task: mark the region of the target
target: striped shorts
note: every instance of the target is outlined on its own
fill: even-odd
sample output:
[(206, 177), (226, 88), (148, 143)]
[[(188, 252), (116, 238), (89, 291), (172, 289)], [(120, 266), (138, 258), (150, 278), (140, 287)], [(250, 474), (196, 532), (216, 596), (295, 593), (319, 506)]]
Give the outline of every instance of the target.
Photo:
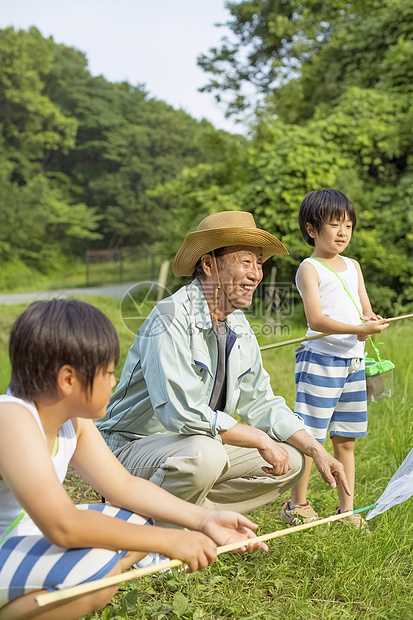
[[(59, 547), (52, 544), (42, 535), (11, 536), (4, 541), (0, 547), (0, 607), (17, 598), (36, 590), (46, 589), (50, 591), (74, 586), (101, 578), (108, 574), (127, 553), (127, 551), (116, 551), (98, 548), (81, 548), (71, 549)], [(151, 519), (147, 520), (129, 511), (117, 508), (107, 504), (87, 504), (75, 506), (82, 510), (96, 510), (106, 515), (139, 525), (149, 525), (154, 523)]]
[(296, 397), (295, 412), (301, 416), (304, 422), (306, 431), (321, 443), (325, 442), (328, 428), (330, 437), (335, 435), (352, 438), (366, 436), (367, 432), (367, 402), (364, 359), (360, 358), (351, 359), (325, 355), (315, 352), (304, 346), (296, 348), (296, 365), (295, 369)]

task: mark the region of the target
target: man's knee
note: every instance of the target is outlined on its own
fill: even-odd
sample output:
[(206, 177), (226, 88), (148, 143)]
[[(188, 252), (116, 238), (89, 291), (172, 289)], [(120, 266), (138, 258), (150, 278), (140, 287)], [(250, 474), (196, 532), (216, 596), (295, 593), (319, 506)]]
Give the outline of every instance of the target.
[(179, 454), (169, 456), (162, 465), (162, 469), (167, 470), (176, 470), (182, 476), (190, 480), (194, 488), (201, 490), (212, 486), (215, 482), (229, 467), (229, 462), (227, 454), (222, 443), (214, 439), (204, 436), (191, 436), (185, 443), (185, 447)]
[(297, 482), (301, 478), (304, 473), (306, 465), (304, 455), (297, 449), (292, 446), (288, 445), (287, 449), (288, 449), (291, 465), (291, 475), (296, 477)]

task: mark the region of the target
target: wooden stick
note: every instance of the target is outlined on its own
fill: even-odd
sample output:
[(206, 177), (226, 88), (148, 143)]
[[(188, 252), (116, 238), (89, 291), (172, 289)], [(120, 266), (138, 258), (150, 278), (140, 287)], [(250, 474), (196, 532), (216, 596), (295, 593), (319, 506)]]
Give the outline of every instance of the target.
[(280, 347), (293, 344), (298, 344), (305, 341), (314, 340), (322, 338), (333, 334), (321, 333), (320, 334), (316, 334), (312, 336), (306, 337), (305, 336), (289, 340), (262, 346), (260, 347), (260, 351)]
[[(135, 579), (167, 569), (176, 567), (181, 565), (185, 562), (177, 559), (174, 559), (167, 562), (163, 562), (156, 565), (137, 569), (133, 569), (125, 573), (108, 577), (62, 590), (38, 595), (36, 598), (37, 605), (41, 607), (60, 601), (89, 593), (93, 591)], [(361, 512), (372, 507), (368, 507), (355, 511), (349, 511), (342, 514), (332, 515), (326, 518), (286, 529), (278, 530), (271, 533), (262, 535), (252, 539), (246, 539), (242, 541), (219, 547), (217, 550), (217, 555), (238, 549), (243, 546), (259, 541), (264, 541), (309, 529), (323, 524), (330, 523), (349, 516), (357, 512)]]
[[(260, 348), (261, 351), (280, 347), (293, 344), (298, 344), (305, 341), (313, 340), (322, 338), (333, 334), (325, 333), (320, 333), (312, 336), (307, 337), (303, 337), (271, 344), (262, 346)], [(386, 319), (386, 322), (392, 322), (409, 318), (413, 318), (413, 314), (408, 314), (400, 316)]]
[(411, 314), (409, 314), (396, 317), (386, 319), (387, 322), (391, 322), (405, 319), (409, 318), (413, 318), (413, 313)]

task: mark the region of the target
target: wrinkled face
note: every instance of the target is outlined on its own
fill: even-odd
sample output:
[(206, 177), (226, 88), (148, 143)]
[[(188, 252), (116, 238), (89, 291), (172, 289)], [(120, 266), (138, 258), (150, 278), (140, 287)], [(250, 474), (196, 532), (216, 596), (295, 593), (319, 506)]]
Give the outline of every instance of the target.
[(252, 302), (253, 294), (263, 277), (262, 266), (262, 251), (260, 248), (235, 246), (228, 248), (223, 256), (218, 258), (218, 266), (222, 290), (219, 297), (220, 301), (220, 306), (226, 315), (238, 309), (250, 306)]

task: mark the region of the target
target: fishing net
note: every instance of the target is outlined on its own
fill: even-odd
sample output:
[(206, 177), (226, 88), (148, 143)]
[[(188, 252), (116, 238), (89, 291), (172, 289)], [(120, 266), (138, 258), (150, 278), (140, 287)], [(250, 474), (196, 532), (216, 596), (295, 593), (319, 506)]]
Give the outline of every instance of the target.
[(368, 520), (384, 512), (390, 508), (405, 501), (413, 495), (413, 449), (412, 449), (391, 479), (385, 490), (376, 503), (376, 507), (367, 514), (366, 519)]

